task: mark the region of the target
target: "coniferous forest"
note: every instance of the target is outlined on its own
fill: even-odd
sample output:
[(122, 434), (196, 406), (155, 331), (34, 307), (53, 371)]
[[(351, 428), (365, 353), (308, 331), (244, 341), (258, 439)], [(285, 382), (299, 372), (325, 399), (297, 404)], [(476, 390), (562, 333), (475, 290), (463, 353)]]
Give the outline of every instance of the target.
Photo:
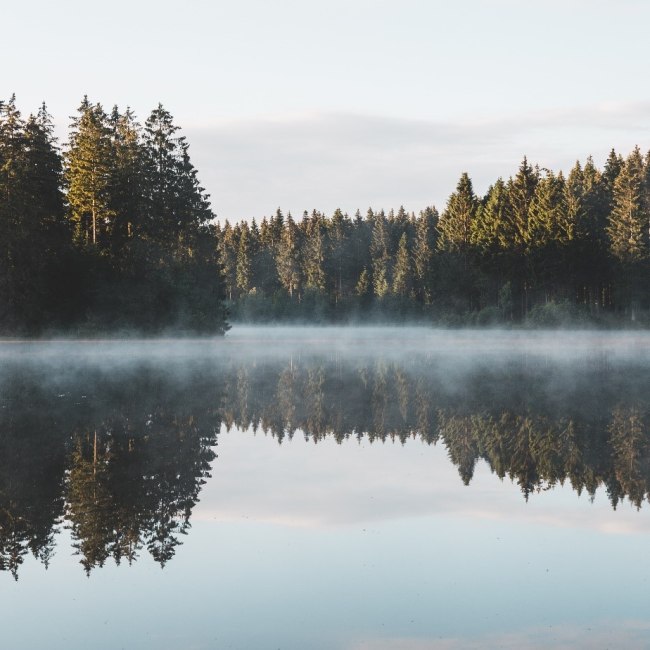
[(272, 218), (232, 225), (226, 222), (219, 234), (226, 289), (234, 319), (259, 320), (292, 316), (305, 319), (362, 319), (366, 316), (391, 319), (418, 319), (448, 325), (483, 325), (526, 322), (533, 325), (649, 323), (650, 295), (646, 288), (650, 275), (650, 156), (643, 156), (638, 146), (626, 159), (612, 150), (602, 171), (588, 158), (584, 164), (577, 162), (567, 175), (532, 166), (525, 158), (512, 178), (496, 180), (483, 197), (475, 193), (470, 177), (464, 172), (441, 214), (433, 205), (416, 214), (400, 210), (358, 212), (351, 218), (337, 209), (329, 218), (320, 212), (304, 213), (300, 222), (278, 210)]
[(115, 331), (154, 333), (170, 329), (219, 334), (227, 330), (227, 312), (237, 321), (301, 320), (307, 322), (344, 322), (367, 319), (412, 320), (451, 325), (531, 323), (536, 325), (650, 323), (650, 298), (646, 286), (650, 276), (650, 155), (644, 156), (638, 147), (625, 158), (612, 150), (602, 170), (589, 158), (564, 174), (531, 165), (525, 158), (512, 177), (495, 181), (483, 196), (476, 193), (469, 175), (464, 172), (441, 213), (431, 205), (420, 212), (369, 210), (364, 214), (305, 212), (299, 221), (279, 210), (267, 219), (218, 224), (189, 157), (189, 145), (168, 113), (160, 104), (141, 125), (130, 109), (108, 111), (84, 98), (70, 124), (67, 142), (59, 147), (46, 106), (25, 119), (12, 98), (0, 104), (0, 332), (7, 334), (35, 334), (51, 331), (84, 333)]
[(187, 143), (170, 115), (160, 104), (141, 126), (130, 110), (108, 112), (84, 98), (70, 124), (68, 141), (61, 152), (54, 134), (54, 126), (44, 104), (36, 114), (23, 118), (13, 97), (0, 106), (0, 333), (33, 335), (44, 332), (96, 332), (119, 331), (158, 332), (170, 328), (193, 332), (222, 333), (227, 329), (215, 226), (207, 195), (197, 180), (197, 172), (190, 160)]

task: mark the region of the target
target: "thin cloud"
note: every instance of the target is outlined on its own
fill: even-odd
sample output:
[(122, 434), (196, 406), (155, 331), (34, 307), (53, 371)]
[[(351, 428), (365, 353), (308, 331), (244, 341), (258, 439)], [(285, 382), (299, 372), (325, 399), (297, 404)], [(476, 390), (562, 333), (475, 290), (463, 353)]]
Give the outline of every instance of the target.
[(570, 624), (551, 626), (544, 628), (539, 627), (475, 637), (453, 637), (434, 639), (426, 639), (414, 637), (401, 637), (379, 638), (354, 642), (348, 646), (348, 650), (488, 650), (494, 648), (505, 650), (528, 650), (543, 648), (555, 650), (587, 650), (593, 648), (626, 648), (635, 649), (647, 648), (650, 637), (650, 624), (646, 621), (629, 620), (631, 621), (606, 621), (581, 625)]
[(212, 196), (213, 207), (220, 219), (260, 218), (273, 212), (279, 205), (295, 214), (316, 208), (329, 213), (338, 207), (351, 213), (369, 207), (389, 209), (405, 205), (406, 209), (417, 211), (433, 204), (442, 207), (463, 171), (469, 171), (479, 192), (484, 192), (497, 177), (513, 174), (524, 155), (544, 167), (566, 169), (592, 153), (601, 165), (612, 145), (625, 154), (636, 144), (647, 147), (650, 127), (650, 102), (605, 104), (582, 108), (543, 111), (500, 118), (441, 122), (357, 114), (321, 113), (222, 122), (214, 125), (185, 129), (192, 146), (191, 152), (204, 184)]

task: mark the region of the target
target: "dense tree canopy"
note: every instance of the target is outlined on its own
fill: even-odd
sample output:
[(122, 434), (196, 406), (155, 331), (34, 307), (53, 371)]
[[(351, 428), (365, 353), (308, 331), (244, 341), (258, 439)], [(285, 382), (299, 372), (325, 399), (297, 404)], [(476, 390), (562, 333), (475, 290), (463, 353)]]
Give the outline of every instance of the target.
[[(464, 172), (441, 214), (432, 206), (418, 213), (369, 211), (365, 219), (357, 212), (354, 219), (337, 209), (330, 217), (315, 210), (296, 223), (280, 211), (263, 221), (261, 230), (247, 228), (246, 223), (222, 225), (222, 257), (226, 268), (233, 268), (230, 297), (233, 319), (357, 320), (366, 318), (401, 319), (414, 318), (450, 324), (481, 324), (530, 321), (539, 325), (585, 322), (615, 323), (637, 321), (649, 323), (650, 295), (645, 288), (650, 276), (650, 161), (637, 148), (625, 159), (612, 151), (602, 172), (591, 159), (575, 165), (567, 174), (532, 166), (525, 157), (513, 177), (496, 180), (483, 196), (476, 196), (470, 176)], [(252, 280), (245, 285), (234, 281), (234, 259)]]
[(304, 212), (299, 221), (279, 208), (269, 219), (217, 224), (189, 155), (189, 146), (169, 112), (160, 104), (141, 125), (130, 109), (109, 111), (85, 97), (71, 123), (68, 141), (60, 152), (46, 107), (24, 120), (13, 97), (0, 104), (0, 331), (7, 333), (35, 333), (46, 330), (85, 331), (133, 330), (153, 332), (171, 328), (205, 332), (225, 332), (227, 305), (235, 320), (349, 321), (372, 318), (415, 319), (448, 324), (481, 324), (530, 321), (539, 324), (583, 320), (595, 322), (650, 322), (650, 295), (645, 288), (650, 277), (650, 158), (637, 147), (625, 158), (612, 150), (602, 170), (590, 159), (575, 164), (566, 174), (532, 165), (525, 157), (511, 178), (496, 180), (483, 195), (477, 194), (468, 173), (463, 173), (440, 214), (432, 205), (419, 212), (368, 210), (367, 214)]
[(33, 334), (45, 331), (105, 332), (111, 330), (132, 330), (152, 333), (168, 328), (219, 334), (227, 329), (217, 235), (207, 195), (197, 180), (197, 172), (190, 161), (188, 144), (169, 112), (159, 105), (141, 127), (130, 108), (121, 113), (116, 106), (110, 112), (84, 98), (70, 126), (69, 138), (61, 155), (45, 105), (25, 121), (12, 98), (0, 106), (0, 333)]

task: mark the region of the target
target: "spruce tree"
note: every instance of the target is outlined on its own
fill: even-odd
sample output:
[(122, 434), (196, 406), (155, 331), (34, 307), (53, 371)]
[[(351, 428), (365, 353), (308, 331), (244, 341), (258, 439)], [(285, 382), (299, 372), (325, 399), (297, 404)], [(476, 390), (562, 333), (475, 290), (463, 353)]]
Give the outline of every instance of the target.
[(383, 210), (373, 216), (373, 224), (371, 246), (372, 272), (374, 295), (378, 298), (384, 298), (389, 292), (392, 267), (391, 269), (390, 243), (388, 229), (388, 224)]
[(315, 211), (310, 218), (305, 215), (303, 222), (305, 229), (304, 245), (305, 249), (303, 258), (305, 285), (305, 288), (313, 290), (320, 293), (324, 292), (326, 287), (326, 281), (324, 265), (325, 263), (325, 239), (324, 228), (321, 215)]
[(353, 288), (349, 285), (353, 282), (350, 273), (351, 260), (350, 253), (350, 238), (352, 230), (352, 224), (347, 213), (343, 213), (340, 209), (336, 209), (328, 222), (327, 235), (328, 244), (326, 265), (331, 284), (331, 289), (337, 303)]
[(430, 304), (432, 296), (432, 268), (436, 243), (435, 237), (437, 230), (438, 214), (435, 208), (429, 207), (420, 213), (415, 226), (416, 232), (413, 247), (413, 270), (416, 295), (419, 301), (424, 304)]
[(648, 257), (648, 228), (650, 213), (645, 202), (644, 173), (644, 163), (638, 146), (628, 157), (614, 183), (613, 192), (613, 208), (610, 214), (607, 228), (612, 256), (621, 264), (628, 265), (636, 263)]
[(398, 247), (394, 268), (392, 290), (395, 295), (405, 298), (409, 297), (412, 287), (413, 282), (411, 264), (406, 232), (401, 237)]
[(507, 187), (508, 199), (508, 207), (507, 214), (508, 228), (507, 237), (511, 242), (511, 246), (519, 255), (523, 255), (530, 240), (531, 235), (528, 222), (530, 206), (533, 200), (535, 189), (539, 180), (539, 172), (529, 165), (525, 156), (516, 175), (508, 181)]
[(300, 258), (301, 254), (299, 236), (299, 231), (290, 213), (288, 213), (285, 226), (279, 246), (276, 260), (278, 276), (283, 287), (287, 292), (291, 300), (298, 294), (302, 283)]
[(107, 243), (107, 233), (115, 213), (112, 206), (111, 194), (112, 154), (111, 131), (106, 114), (100, 104), (91, 104), (85, 96), (78, 110), (78, 116), (74, 118), (71, 125), (68, 145), (65, 154), (65, 181), (67, 192), (66, 196), (69, 209), (69, 218), (74, 227), (75, 237), (78, 243), (104, 248)]
[(533, 168), (524, 157), (516, 175), (508, 180), (506, 187), (507, 191), (507, 204), (505, 226), (505, 238), (509, 243), (504, 260), (507, 271), (507, 281), (513, 289), (515, 302), (519, 305), (519, 316), (524, 318), (530, 307), (530, 297), (529, 292), (531, 280), (530, 275), (529, 245), (531, 236), (528, 222), (529, 216), (529, 211), (539, 179), (539, 171)]
[(122, 115), (115, 106), (109, 120), (110, 121), (113, 155), (110, 184), (111, 188), (111, 205), (114, 217), (110, 234), (111, 244), (114, 250), (117, 250), (133, 237), (140, 234), (140, 217), (144, 207), (142, 197), (144, 189), (144, 158), (141, 137), (141, 128), (129, 107)]
[(148, 237), (178, 254), (183, 254), (191, 251), (192, 239), (198, 228), (214, 217), (210, 209), (209, 197), (199, 183), (196, 170), (190, 160), (188, 144), (185, 137), (178, 135), (179, 127), (174, 124), (171, 115), (160, 103), (145, 122), (143, 144), (144, 166), (144, 187), (145, 203), (143, 229)]
[(250, 230), (247, 223), (245, 221), (241, 226), (236, 264), (236, 284), (241, 296), (250, 292), (252, 275), (251, 270)]
[(466, 262), (469, 250), (472, 225), (478, 209), (478, 201), (474, 193), (471, 180), (467, 173), (463, 173), (457, 185), (455, 192), (449, 197), (446, 208), (440, 218), (438, 225), (439, 236), (438, 245), (441, 250), (460, 254)]
[(549, 170), (537, 183), (529, 209), (527, 240), (528, 270), (532, 289), (537, 289), (546, 302), (554, 293), (559, 292), (561, 286), (569, 283), (573, 279), (567, 276), (568, 269), (566, 263), (567, 257), (564, 253), (574, 239), (576, 226), (575, 221), (567, 210), (564, 178), (560, 173), (557, 177)]
[(221, 231), (219, 242), (219, 248), (220, 258), (223, 270), (226, 294), (229, 300), (233, 300), (237, 285), (237, 259), (239, 247), (239, 236), (240, 229), (234, 230), (227, 219)]
[(472, 223), (471, 236), (472, 246), (476, 248), (480, 255), (488, 261), (492, 261), (499, 252), (508, 248), (510, 244), (506, 223), (507, 215), (507, 195), (506, 186), (502, 178), (499, 178), (488, 190), (478, 209), (476, 217)]

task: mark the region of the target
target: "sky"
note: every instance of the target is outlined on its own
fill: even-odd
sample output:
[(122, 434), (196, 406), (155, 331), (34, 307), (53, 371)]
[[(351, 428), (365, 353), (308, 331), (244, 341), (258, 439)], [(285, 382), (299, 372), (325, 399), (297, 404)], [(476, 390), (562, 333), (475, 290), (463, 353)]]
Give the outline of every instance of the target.
[(131, 105), (141, 120), (161, 101), (188, 137), (192, 159), (219, 219), (261, 218), (279, 207), (296, 215), (315, 208), (329, 213), (338, 207), (352, 214), (356, 209), (405, 207), (416, 212), (431, 204), (442, 208), (462, 172), (469, 172), (479, 193), (498, 177), (513, 174), (524, 155), (539, 166), (564, 170), (591, 154), (600, 166), (612, 146), (625, 155), (637, 144), (645, 151), (650, 147), (650, 84), (646, 83), (650, 44), (645, 32), (650, 20), (650, 4), (641, 0), (547, 0), (541, 4), (508, 0), (466, 0), (452, 3), (435, 0), (255, 0), (222, 1), (116, 0), (110, 3), (35, 0), (2, 7), (3, 49), (8, 54), (0, 71), (0, 98), (16, 93), (20, 110), (28, 114), (46, 100), (64, 142), (68, 122), (84, 94), (107, 107)]

